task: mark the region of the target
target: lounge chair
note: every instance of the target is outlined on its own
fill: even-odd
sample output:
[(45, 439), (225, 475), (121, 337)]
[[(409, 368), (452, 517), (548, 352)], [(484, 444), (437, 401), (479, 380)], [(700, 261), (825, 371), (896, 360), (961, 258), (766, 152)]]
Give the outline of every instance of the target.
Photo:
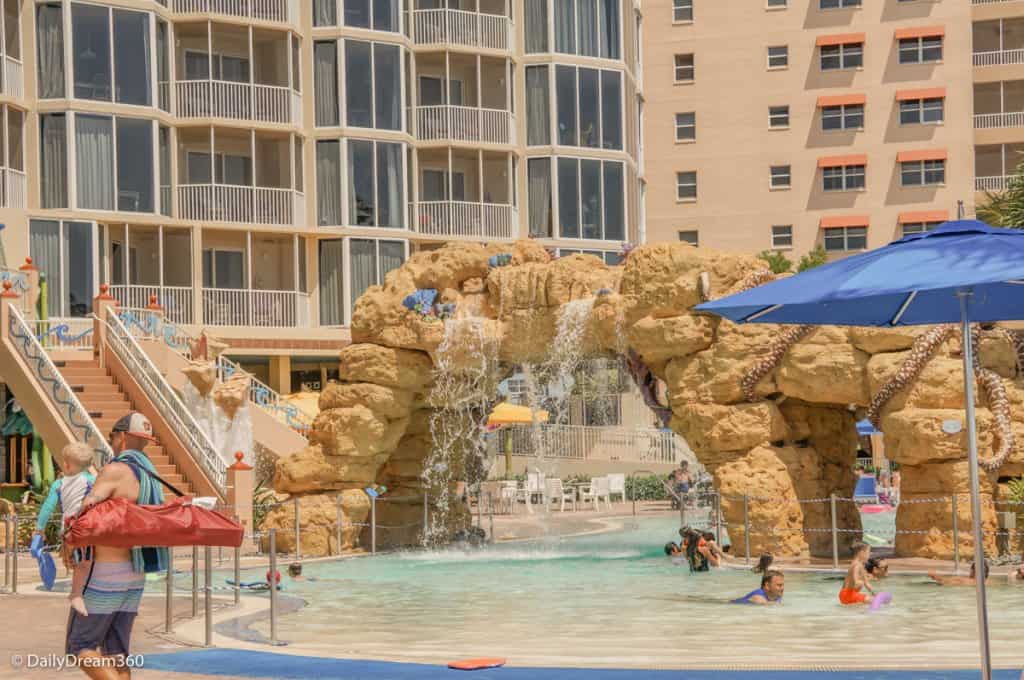
[(600, 512), (600, 503), (602, 499), (610, 506), (608, 477), (596, 477), (591, 480), (590, 486), (583, 488), (581, 500), (584, 502), (591, 501), (594, 505), (594, 509)]

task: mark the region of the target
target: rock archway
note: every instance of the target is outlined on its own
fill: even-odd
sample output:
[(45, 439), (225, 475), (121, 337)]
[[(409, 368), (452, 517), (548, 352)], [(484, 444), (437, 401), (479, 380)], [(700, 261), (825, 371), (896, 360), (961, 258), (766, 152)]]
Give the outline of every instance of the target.
[[(341, 352), (340, 381), (324, 390), (308, 447), (276, 462), (275, 491), (298, 497), (304, 554), (328, 554), (353, 544), (370, 508), (362, 488), (371, 483), (385, 483), (396, 497), (422, 495), (425, 465), (433, 448), (432, 421), (442, 407), (435, 389), (446, 323), (402, 305), (416, 290), (435, 289), (446, 311), (472, 318), (466, 342), (451, 337), (442, 360), (446, 374), (480, 370), (481, 353), (471, 339), (493, 342), (496, 364), (488, 369), (497, 381), (513, 364), (542, 361), (551, 351), (562, 306), (577, 300), (594, 298), (580, 345), (589, 356), (627, 355), (667, 385), (669, 426), (687, 440), (723, 495), (722, 507), (738, 553), (744, 544), (741, 503), (731, 499), (749, 495), (750, 550), (800, 556), (831, 554), (828, 504), (797, 501), (851, 495), (857, 438), (855, 421), (871, 407), (886, 437), (887, 455), (902, 466), (903, 501), (897, 527), (923, 532), (899, 535), (898, 554), (948, 558), (952, 553), (952, 504), (915, 501), (968, 493), (965, 435), (943, 433), (942, 421), (962, 418), (963, 393), (958, 340), (945, 337), (922, 350), (919, 329), (896, 330), (743, 326), (690, 312), (697, 303), (770, 279), (763, 262), (750, 255), (723, 253), (678, 243), (643, 246), (631, 251), (622, 266), (610, 267), (594, 256), (578, 255), (555, 259), (534, 241), (503, 245), (455, 244), (417, 254), (358, 299), (352, 319), (353, 344)], [(985, 396), (979, 398), (980, 444), (984, 453), (1000, 447), (1010, 430), (1024, 434), (1024, 382), (1019, 378), (1015, 346), (1006, 332), (995, 329), (980, 332), (980, 361), (1003, 387), (1008, 408), (993, 413)], [(994, 530), (999, 477), (1024, 473), (1024, 458), (1014, 450), (982, 477), (986, 527)], [(419, 504), (390, 503), (380, 505), (378, 521), (398, 525), (422, 516)], [(265, 524), (289, 530), (294, 521), (290, 503), (268, 514)], [(349, 523), (339, 547), (332, 528), (339, 492)], [(839, 525), (859, 529), (859, 517), (852, 503), (840, 503)], [(965, 498), (959, 505), (960, 527), (968, 527), (969, 507)], [(448, 517), (452, 527), (467, 518), (463, 508)], [(283, 530), (281, 550), (289, 550), (290, 533)], [(970, 549), (970, 537), (963, 531), (961, 551)], [(456, 460), (451, 479), (463, 473)], [(845, 533), (841, 548), (857, 536)]]

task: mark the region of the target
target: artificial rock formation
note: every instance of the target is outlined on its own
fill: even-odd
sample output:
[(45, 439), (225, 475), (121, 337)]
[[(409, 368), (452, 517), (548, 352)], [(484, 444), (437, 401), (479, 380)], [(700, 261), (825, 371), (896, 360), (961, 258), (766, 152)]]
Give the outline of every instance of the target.
[[(632, 357), (638, 374), (655, 376), (665, 383), (668, 403), (658, 406), (713, 476), (736, 553), (765, 551), (801, 556), (831, 554), (829, 495), (835, 494), (842, 549), (859, 536), (859, 515), (850, 499), (855, 483), (852, 468), (858, 441), (854, 423), (871, 409), (886, 436), (887, 456), (902, 465), (903, 498), (897, 528), (922, 532), (900, 535), (896, 550), (905, 556), (948, 557), (952, 554), (952, 495), (967, 492), (964, 434), (948, 433), (942, 422), (963, 419), (963, 386), (958, 339), (946, 336), (921, 344), (922, 329), (795, 328), (766, 325), (742, 326), (691, 311), (695, 305), (772, 279), (757, 258), (670, 243), (637, 247), (620, 267), (610, 267), (594, 256), (575, 255), (554, 260), (535, 242), (500, 245), (454, 244), (415, 255), (356, 301), (352, 322), (353, 344), (341, 352), (341, 382), (324, 391), (308, 448), (277, 460), (274, 489), (300, 498), (302, 521), (314, 526), (313, 517), (332, 517), (340, 492), (346, 513), (362, 514), (358, 490), (371, 483), (384, 484), (397, 496), (422, 494), (434, 442), (437, 411), (450, 406), (435, 387), (454, 372), (489, 372), (495, 384), (514, 364), (543, 361), (552, 351), (559, 321), (576, 300), (593, 300), (579, 344), (586, 355)], [(991, 459), (1008, 431), (1024, 432), (1024, 391), (1011, 338), (996, 328), (979, 333), (980, 363), (999, 383), (979, 392), (981, 456)], [(1024, 458), (1013, 446), (983, 478), (986, 527), (994, 529), (999, 477), (1024, 472)], [(445, 321), (403, 306), (403, 299), (421, 289), (436, 289), (439, 303), (454, 305), (455, 319)], [(411, 525), (424, 509), (409, 502), (381, 505), (393, 525)], [(962, 552), (970, 548), (968, 498), (958, 497)], [(268, 516), (269, 526), (290, 529), (293, 515), (288, 504)], [(326, 535), (303, 547), (303, 552), (328, 552), (333, 539)], [(744, 536), (743, 496), (747, 497), (751, 536)], [(452, 530), (467, 517), (463, 508), (451, 516)], [(469, 468), (453, 459), (450, 468), (464, 476)], [(496, 348), (490, 360), (480, 344)], [(417, 540), (412, 530), (400, 540)]]

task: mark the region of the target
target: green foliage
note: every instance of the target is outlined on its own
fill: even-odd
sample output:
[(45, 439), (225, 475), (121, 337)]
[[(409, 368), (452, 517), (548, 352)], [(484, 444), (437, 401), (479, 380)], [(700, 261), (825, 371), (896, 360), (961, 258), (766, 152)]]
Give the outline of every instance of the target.
[(664, 483), (664, 478), (657, 475), (651, 475), (640, 477), (626, 477), (626, 499), (631, 500), (669, 500), (669, 495)]
[(979, 219), (994, 226), (1010, 228), (1024, 228), (1024, 162), (1017, 165), (1014, 175), (1008, 182), (1004, 191), (996, 193), (986, 191), (986, 196), (983, 203), (977, 206), (976, 215)]
[(801, 257), (797, 268), (798, 272), (803, 272), (825, 264), (828, 260), (827, 254), (823, 246), (819, 245), (808, 253)]
[(758, 257), (767, 263), (772, 273), (779, 274), (791, 271), (793, 263), (782, 252), (766, 250), (759, 253)]
[(253, 493), (253, 525), (258, 530), (262, 527), (265, 517), (269, 510), (269, 506), (274, 503), (275, 499), (273, 490), (266, 485), (266, 480), (262, 480), (256, 486)]

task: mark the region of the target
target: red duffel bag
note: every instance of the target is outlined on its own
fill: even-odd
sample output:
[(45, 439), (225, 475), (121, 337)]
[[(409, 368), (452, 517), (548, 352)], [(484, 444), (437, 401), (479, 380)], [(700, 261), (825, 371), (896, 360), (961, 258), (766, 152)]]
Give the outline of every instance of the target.
[(139, 505), (120, 498), (108, 499), (86, 509), (79, 515), (69, 520), (63, 538), (69, 546), (101, 546), (127, 548), (139, 546), (170, 547), (199, 545), (208, 546), (239, 547), (242, 543), (244, 530), (241, 524), (220, 513), (191, 504), (191, 499), (178, 497), (160, 505)]

